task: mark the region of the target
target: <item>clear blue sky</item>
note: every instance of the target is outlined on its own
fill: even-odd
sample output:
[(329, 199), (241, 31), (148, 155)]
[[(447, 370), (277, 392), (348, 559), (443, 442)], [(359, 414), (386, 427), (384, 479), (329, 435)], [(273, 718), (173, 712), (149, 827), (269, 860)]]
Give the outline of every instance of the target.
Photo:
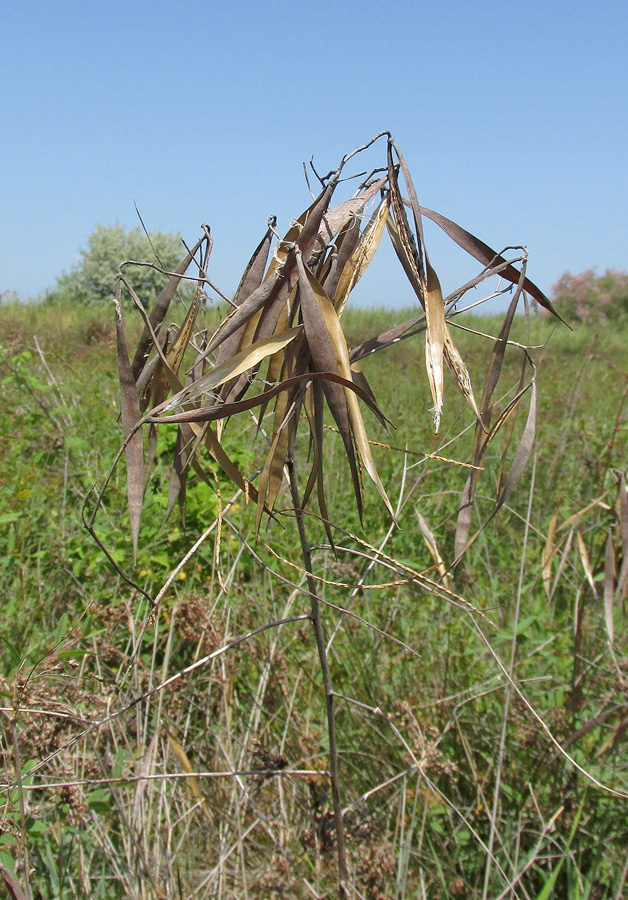
[[(318, 3), (167, 0), (52, 0), (17, 3), (3, 3), (0, 178), (0, 291), (15, 290), (25, 299), (53, 285), (57, 275), (72, 266), (95, 224), (136, 226), (135, 200), (149, 229), (179, 231), (191, 243), (207, 221), (215, 241), (210, 275), (227, 292), (232, 292), (270, 214), (278, 215), (280, 231), (309, 204), (301, 163), (312, 156), (322, 172), (335, 168), (343, 154), (381, 130), (390, 128), (410, 166), (421, 202), (465, 226), (496, 248), (525, 242), (531, 252), (528, 273), (547, 293), (565, 270), (628, 268), (628, 4), (623, 0), (577, 0), (382, 2), (371, 0), (322, 0)], [(361, 303), (408, 304), (413, 299), (387, 250), (361, 291)], [(477, 269), (429, 229), (428, 249), (445, 288), (452, 289)], [(384, 163), (385, 143), (368, 159)]]

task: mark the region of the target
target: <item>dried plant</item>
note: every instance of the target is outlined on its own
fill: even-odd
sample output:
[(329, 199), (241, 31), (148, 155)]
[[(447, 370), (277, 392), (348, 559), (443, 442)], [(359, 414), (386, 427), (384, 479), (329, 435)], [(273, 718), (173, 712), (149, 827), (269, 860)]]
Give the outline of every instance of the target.
[[(445, 363), (476, 420), (473, 465), (461, 506), (456, 543), (457, 562), (468, 546), (472, 504), (484, 454), (500, 428), (512, 435), (512, 424), (523, 396), (531, 394), (528, 422), (509, 474), (502, 477), (494, 515), (509, 496), (531, 453), (535, 426), (535, 378), (526, 381), (527, 357), (516, 394), (493, 423), (492, 400), (516, 308), (524, 291), (552, 313), (551, 301), (525, 276), (525, 250), (508, 259), (442, 215), (421, 207), (406, 162), (391, 136), (385, 132), (343, 158), (338, 168), (320, 179), (320, 192), (281, 239), (274, 217), (245, 270), (227, 316), (213, 335), (200, 334), (194, 326), (210, 283), (207, 274), (212, 242), (207, 226), (147, 315), (120, 267), (116, 293), (117, 346), (132, 547), (137, 550), (146, 469), (142, 431), (149, 428), (149, 466), (158, 428), (177, 426), (177, 440), (172, 472), (170, 510), (176, 501), (185, 510), (187, 473), (192, 469), (211, 486), (217, 484), (214, 466), (221, 468), (245, 497), (256, 503), (256, 534), (266, 517), (275, 518), (282, 482), (287, 477), (300, 543), (312, 624), (324, 686), (339, 892), (341, 897), (350, 896), (334, 707), (335, 695), (328, 662), (328, 642), (304, 514), (314, 499), (331, 548), (335, 548), (333, 523), (324, 489), (324, 431), (327, 408), (342, 441), (360, 519), (364, 512), (363, 471), (369, 475), (394, 524), (395, 512), (377, 470), (362, 413), (366, 407), (383, 423), (387, 421), (359, 364), (362, 358), (418, 332), (425, 332), (425, 355), (435, 429), (439, 429), (444, 403)], [(418, 314), (406, 323), (349, 349), (341, 321), (351, 293), (376, 253), (385, 229), (419, 302)], [(466, 291), (496, 274), (516, 288), (486, 374), (481, 402), (477, 404), (467, 367), (456, 347), (448, 323)], [(426, 248), (422, 222), (426, 216), (484, 266), (478, 277), (445, 300)], [(267, 429), (268, 450), (257, 481), (239, 470), (224, 444), (230, 418), (257, 409), (259, 426)], [(363, 180), (351, 198), (334, 205), (332, 201), (348, 162), (381, 138), (386, 138), (386, 165)], [(196, 294), (179, 329), (167, 328), (165, 321), (178, 287), (192, 265), (196, 265)], [(121, 298), (125, 289), (145, 317), (145, 325), (132, 361), (127, 350)], [(306, 429), (312, 453), (307, 476), (302, 474), (307, 462), (296, 451), (299, 427)], [(435, 557), (444, 580), (440, 590), (455, 600), (442, 558)], [(104, 487), (87, 522), (92, 534)], [(185, 378), (181, 375), (185, 358), (191, 358)], [(219, 510), (217, 527), (220, 534), (224, 511)], [(154, 611), (163, 592), (150, 599)], [(376, 206), (368, 218), (364, 215), (370, 203)], [(279, 238), (271, 255), (272, 238)]]
[[(625, 472), (615, 467), (625, 396), (599, 460), (599, 497), (572, 510), (561, 504), (544, 535), (534, 529), (532, 503), (539, 477), (534, 453), (537, 405), (536, 371), (530, 346), (510, 339), (517, 311), (530, 298), (553, 314), (552, 303), (527, 277), (525, 248), (494, 250), (444, 216), (421, 206), (406, 161), (388, 132), (350, 153), (319, 182), (318, 194), (282, 237), (272, 216), (231, 300), (216, 288), (210, 276), (212, 238), (207, 225), (149, 311), (120, 266), (114, 299), (123, 443), (106, 480), (84, 505), (85, 524), (118, 574), (116, 605), (94, 607), (93, 655), (76, 655), (81, 632), (62, 622), (45, 664), (14, 676), (0, 734), (13, 814), (9, 827), (23, 863), (20, 878), (0, 867), (10, 895), (30, 897), (28, 835), (37, 835), (31, 797), (40, 795), (48, 817), (63, 803), (67, 836), (58, 828), (58, 860), (45, 844), (51, 880), (73, 854), (72, 896), (88, 896), (105, 866), (119, 895), (139, 898), (327, 896), (404, 898), (410, 896), (548, 896), (566, 860), (580, 878), (571, 848), (589, 813), (563, 779), (584, 779), (622, 801), (621, 780), (610, 791), (569, 750), (603, 724), (608, 729), (597, 756), (611, 757), (626, 732), (625, 666), (616, 649), (628, 582), (628, 507)], [(448, 378), (463, 399), (453, 405), (465, 419), (457, 437), (443, 439), (435, 453), (374, 441), (391, 424), (360, 364), (370, 356), (423, 336), (425, 344), (425, 420), (449, 430)], [(125, 457), (130, 537), (134, 557), (146, 559), (147, 486), (163, 466), (169, 446), (166, 528), (174, 534), (196, 503), (190, 475), (211, 501), (205, 521), (156, 593), (141, 572), (124, 568), (100, 522), (111, 519), (108, 489), (117, 487), (116, 468)], [(522, 612), (531, 568), (549, 605), (576, 596), (571, 696), (546, 717), (538, 713), (524, 686), (519, 638), (528, 626)], [(512, 627), (503, 661), (492, 640), (503, 612), (483, 605), (469, 587), (469, 556), (480, 558), (489, 523), (512, 504), (514, 489), (532, 458), (528, 504), (517, 544), (522, 560), (512, 586)], [(351, 294), (387, 238), (418, 300), (409, 320), (359, 341), (349, 339)], [(469, 350), (460, 353), (452, 336), (465, 294), (492, 278), (511, 299), (480, 382)], [(462, 678), (450, 691), (447, 661), (434, 673), (416, 633), (414, 603), (429, 599), (432, 634), (458, 627), (472, 668), (481, 655), (492, 670), (487, 682)], [(477, 277), (444, 298), (422, 229), (427, 218), (482, 265)], [(463, 470), (467, 485), (448, 483), (451, 541), (419, 492), (425, 460)], [(516, 824), (507, 808), (520, 746), (560, 792), (540, 800), (531, 784), (519, 785)], [(378, 141), (387, 145), (381, 167), (361, 175), (352, 196), (346, 197), (350, 165)], [(399, 522), (412, 531), (428, 567), (395, 553)], [(587, 651), (593, 615), (599, 616), (609, 655), (606, 669)], [(246, 468), (237, 447), (246, 426), (260, 448), (256, 473)], [(133, 353), (122, 314), (130, 299), (144, 322)], [(382, 463), (385, 450), (402, 453), (403, 469), (393, 483)], [(347, 473), (351, 506), (339, 514), (335, 485)], [(220, 296), (225, 316), (208, 328), (207, 297)], [(585, 686), (594, 680), (602, 686), (600, 704), (586, 707)], [(209, 572), (185, 591), (181, 582), (193, 566)], [(371, 684), (376, 676), (396, 682), (389, 696)], [(504, 700), (501, 714), (482, 699), (497, 694)], [(540, 548), (536, 572), (529, 552), (534, 541)], [(472, 703), (478, 707), (472, 726), (463, 720)], [(614, 880), (620, 897), (628, 868)], [(397, 683), (409, 659), (412, 673)], [(502, 385), (507, 369), (514, 384)]]

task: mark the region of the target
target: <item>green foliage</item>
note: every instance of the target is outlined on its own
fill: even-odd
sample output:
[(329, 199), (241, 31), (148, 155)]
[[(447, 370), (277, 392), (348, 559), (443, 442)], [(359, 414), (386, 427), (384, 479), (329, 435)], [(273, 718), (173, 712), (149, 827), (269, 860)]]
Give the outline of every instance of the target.
[[(138, 696), (244, 633), (274, 618), (308, 612), (306, 598), (291, 587), (301, 580), (287, 494), (280, 496), (278, 518), (254, 540), (254, 504), (241, 497), (224, 522), (219, 543), (213, 533), (176, 578), (153, 623), (144, 597), (121, 580), (84, 530), (80, 513), (94, 483), (101, 483), (119, 443), (113, 323), (95, 309), (85, 331), (83, 310), (60, 308), (0, 309), (4, 345), (0, 353), (0, 588), (6, 599), (0, 629), (0, 687), (6, 709), (0, 751), (6, 778), (0, 859), (23, 882), (26, 847), (33, 896), (139, 897), (148, 871), (157, 883), (145, 890), (177, 895), (177, 879), (198, 897), (210, 897), (214, 867), (224, 866), (224, 895), (253, 898), (308, 895), (294, 871), (306, 873), (319, 896), (333, 896), (335, 870), (325, 741), (315, 700), (320, 690), (308, 621), (261, 634), (126, 711)], [(365, 705), (337, 704), (343, 786), (352, 807), (347, 816), (348, 846), (362, 896), (481, 897), (489, 837), (494, 798), (498, 794), (494, 855), (522, 896), (575, 896), (609, 900), (621, 895), (626, 841), (625, 802), (592, 786), (560, 755), (519, 698), (511, 695), (500, 766), (498, 753), (506, 708), (504, 680), (465, 612), (381, 566), (372, 570), (351, 606), (360, 619), (343, 618), (330, 655), (335, 691)], [(491, 649), (507, 662), (515, 636), (516, 677), (529, 701), (575, 759), (602, 782), (624, 791), (627, 780), (624, 742), (626, 653), (618, 604), (614, 653), (609, 652), (601, 598), (608, 532), (613, 531), (619, 569), (621, 541), (616, 509), (617, 479), (628, 463), (623, 356), (627, 326), (561, 330), (535, 316), (529, 341), (539, 370), (539, 418), (543, 425), (533, 486), (530, 473), (466, 558), (455, 589), (492, 619), (486, 630)], [(130, 557), (123, 463), (110, 486), (97, 533), (116, 561), (153, 595), (219, 509), (216, 492), (193, 471), (189, 477), (185, 531), (176, 511), (164, 522), (175, 430), (162, 426), (144, 502), (136, 571)], [(402, 451), (374, 447), (380, 472), (395, 504), (406, 449), (439, 451), (425, 413), (431, 400), (415, 386), (425, 361), (413, 339), (363, 362), (377, 399), (397, 427), (390, 434), (369, 418), (373, 438)], [(407, 458), (406, 503), (384, 552), (421, 572), (433, 564), (416, 523), (415, 505), (426, 519), (447, 562), (452, 558), (457, 507), (467, 472), (417, 454)], [(355, 536), (380, 546), (390, 522), (373, 496), (360, 527), (339, 435), (331, 434), (326, 451), (330, 508)], [(337, 559), (317, 545), (314, 558), (324, 576), (325, 613), (331, 634), (351, 586), (366, 572), (355, 538), (339, 533)], [(182, 745), (195, 772), (269, 769), (322, 770), (320, 775), (242, 776), (242, 794), (232, 779), (197, 779), (213, 821), (181, 775), (186, 771), (164, 729)], [(228, 451), (242, 472), (253, 473), (266, 450), (253, 420), (230, 423)], [(549, 521), (558, 508), (560, 525), (608, 490), (602, 501), (556, 535), (550, 599), (544, 589), (540, 568)], [(492, 344), (457, 330), (456, 340), (472, 373), (484, 367)], [(485, 461), (485, 494), (477, 498), (479, 521), (489, 512), (501, 454), (497, 439)], [(352, 345), (396, 319), (395, 315), (351, 312)], [(448, 384), (443, 430), (455, 436), (465, 405)], [(584, 576), (575, 529), (583, 534), (598, 594)], [(494, 864), (487, 896), (500, 897), (506, 881)], [(534, 499), (527, 550), (520, 548), (529, 495)], [(518, 355), (510, 347), (504, 362), (507, 379), (517, 379)], [(498, 321), (466, 319), (464, 324), (495, 335)], [(391, 725), (425, 766), (418, 776)], [(517, 620), (513, 600), (522, 566), (522, 610)], [(217, 473), (223, 508), (231, 496), (228, 480)], [(112, 713), (118, 716), (85, 738), (80, 733)], [(524, 321), (516, 320), (510, 337), (526, 342)], [(313, 516), (307, 528), (324, 545), (325, 533)], [(228, 855), (249, 827), (257, 838)], [(8, 715), (13, 715), (20, 758), (15, 760)], [(24, 790), (24, 817), (14, 779), (18, 765)], [(457, 439), (460, 459), (471, 452), (469, 435)]]
[[(169, 272), (174, 271), (185, 254), (179, 235), (155, 231), (150, 234), (150, 242), (140, 227), (127, 231), (122, 225), (110, 226), (99, 225), (89, 237), (87, 247), (80, 250), (80, 261), (69, 271), (59, 276), (55, 289), (46, 298), (53, 302), (68, 302), (87, 305), (99, 304), (112, 299), (119, 265), (127, 260), (149, 263)], [(168, 279), (150, 266), (125, 266), (123, 271), (138, 296), (145, 306), (151, 305)]]
[(603, 275), (597, 275), (594, 270), (589, 269), (577, 275), (573, 275), (569, 272), (565, 273), (553, 288), (553, 300), (556, 307), (567, 321), (580, 321), (588, 324), (614, 322), (624, 319), (628, 316), (628, 273), (622, 270), (607, 269)]

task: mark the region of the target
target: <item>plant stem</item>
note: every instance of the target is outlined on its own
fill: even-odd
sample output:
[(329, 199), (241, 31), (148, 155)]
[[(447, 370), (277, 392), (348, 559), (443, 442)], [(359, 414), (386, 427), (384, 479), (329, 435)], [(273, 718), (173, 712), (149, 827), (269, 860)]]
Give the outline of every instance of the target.
[(332, 788), (333, 810), (336, 832), (339, 879), (339, 897), (343, 900), (349, 896), (347, 887), (348, 879), (342, 808), (340, 800), (340, 790), (334, 709), (333, 703), (334, 697), (326, 650), (326, 637), (320, 610), (320, 605), (313, 573), (310, 547), (307, 539), (294, 462), (294, 438), (292, 438), (286, 460), (291, 494), (299, 535), (304, 566), (306, 573), (311, 605), (311, 619), (314, 630), (325, 692), (329, 747), (329, 765)]

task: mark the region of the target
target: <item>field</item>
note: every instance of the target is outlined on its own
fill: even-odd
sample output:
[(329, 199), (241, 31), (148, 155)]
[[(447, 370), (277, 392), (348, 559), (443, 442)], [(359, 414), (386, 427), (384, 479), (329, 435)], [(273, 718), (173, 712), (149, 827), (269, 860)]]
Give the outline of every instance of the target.
[[(355, 898), (569, 898), (620, 900), (628, 889), (628, 764), (624, 740), (628, 723), (625, 582), (628, 554), (628, 329), (625, 325), (567, 328), (537, 314), (515, 318), (510, 340), (528, 346), (538, 388), (536, 441), (521, 477), (504, 493), (528, 416), (529, 394), (490, 445), (483, 460), (470, 529), (477, 537), (454, 572), (456, 521), (472, 458), (474, 417), (448, 378), (440, 434), (435, 437), (420, 334), (365, 360), (363, 367), (390, 429), (365, 412), (377, 467), (397, 517), (394, 526), (373, 485), (365, 485), (366, 503), (361, 523), (340, 436), (327, 426), (323, 465), (336, 555), (312, 504), (305, 519), (325, 628), (337, 727), (339, 773), (350, 886)], [(167, 517), (176, 429), (159, 425), (154, 466), (145, 486), (137, 559), (133, 561), (124, 461), (116, 468), (93, 528), (109, 559), (84, 527), (122, 440), (113, 309), (0, 306), (0, 432), (1, 746), (3, 764), (0, 861), (32, 898), (227, 898), (336, 897), (337, 860), (323, 683), (311, 626), (308, 587), (288, 486), (282, 486), (276, 516), (255, 533), (255, 506), (217, 468), (206, 481), (190, 472), (184, 518), (176, 506)], [(455, 339), (478, 394), (501, 321), (480, 315), (456, 320)], [(264, 432), (249, 415), (228, 425), (229, 456), (251, 478), (264, 460)], [(344, 321), (350, 347), (412, 315), (401, 312), (347, 310)], [(494, 417), (507, 410), (521, 377), (523, 353), (513, 344), (506, 352)], [(299, 438), (300, 483), (307, 481), (308, 440)], [(126, 331), (137, 341), (142, 321), (129, 313)], [(216, 311), (206, 311), (206, 325), (218, 322)]]

